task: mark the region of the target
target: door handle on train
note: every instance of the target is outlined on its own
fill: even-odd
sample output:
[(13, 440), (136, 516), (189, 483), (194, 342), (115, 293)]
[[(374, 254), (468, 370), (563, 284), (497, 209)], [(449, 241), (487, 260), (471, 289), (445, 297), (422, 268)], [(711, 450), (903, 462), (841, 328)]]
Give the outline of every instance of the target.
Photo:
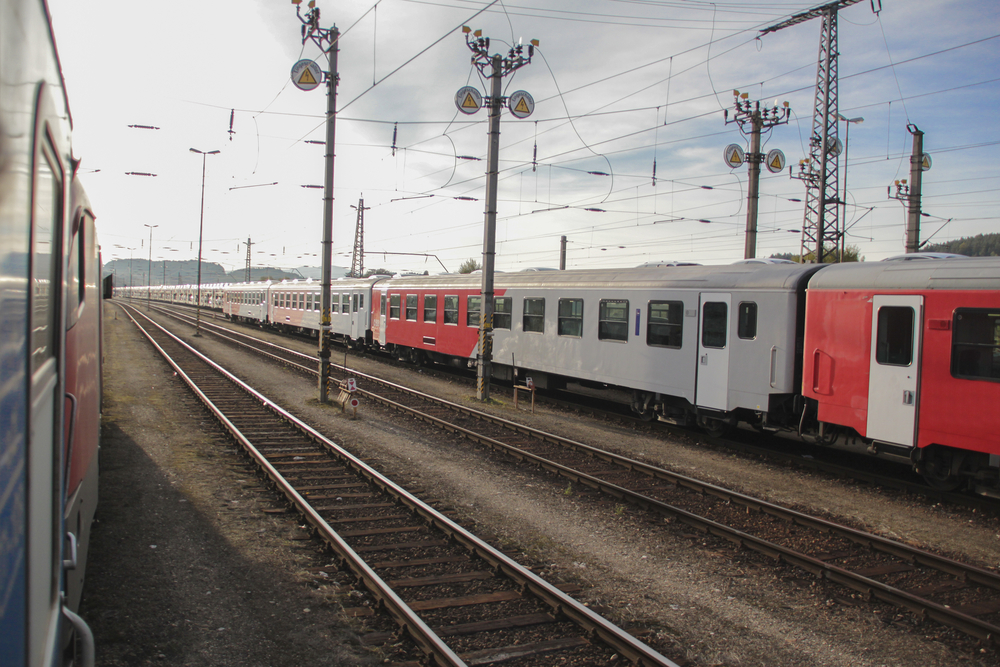
[(815, 349), (813, 356), (813, 391), (817, 393), (819, 392), (819, 377), (820, 355), (821, 354), (819, 349)]
[(914, 392), (910, 390), (903, 390), (903, 405), (914, 405)]
[(77, 568), (78, 554), (78, 547), (76, 535), (72, 531), (67, 531), (65, 535), (69, 543), (69, 547), (68, 552), (69, 558), (63, 559), (63, 568), (66, 570), (74, 570)]
[(772, 345), (770, 352), (770, 360), (769, 377), (770, 387), (774, 388), (776, 385), (776, 365), (777, 347)]

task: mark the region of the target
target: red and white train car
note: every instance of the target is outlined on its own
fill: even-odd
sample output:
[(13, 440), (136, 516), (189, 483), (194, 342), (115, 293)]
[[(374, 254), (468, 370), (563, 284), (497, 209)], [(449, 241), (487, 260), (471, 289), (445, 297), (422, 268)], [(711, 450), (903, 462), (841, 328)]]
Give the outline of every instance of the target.
[(874, 449), (909, 456), (931, 484), (943, 487), (957, 486), (964, 477), (995, 488), (1000, 459), (1000, 257), (912, 262), (882, 262), (829, 266), (812, 277), (807, 293), (803, 385), (804, 396), (815, 401), (817, 418), (822, 426), (851, 430), (872, 441)]

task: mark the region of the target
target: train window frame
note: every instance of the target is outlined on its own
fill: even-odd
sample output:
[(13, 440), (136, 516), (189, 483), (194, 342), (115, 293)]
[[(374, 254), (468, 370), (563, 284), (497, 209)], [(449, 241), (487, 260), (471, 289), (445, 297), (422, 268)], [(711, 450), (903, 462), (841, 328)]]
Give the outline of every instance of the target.
[(755, 340), (757, 336), (758, 307), (756, 302), (749, 301), (747, 302), (740, 302), (738, 308), (738, 321), (737, 330), (738, 338), (745, 340)]
[[(621, 342), (628, 343), (628, 320), (630, 305), (628, 299), (601, 299), (599, 303), (598, 338), (603, 341)], [(621, 310), (621, 316), (612, 317), (608, 309), (613, 305)]]
[(479, 328), (481, 322), (482, 310), (482, 299), (481, 295), (471, 295), (467, 296), (466, 323), (468, 327)]
[[(647, 303), (647, 315), (646, 338), (647, 346), (674, 349), (681, 349), (683, 345), (683, 337), (684, 305), (683, 301), (675, 300), (652, 300)], [(655, 306), (667, 306), (668, 320), (660, 317), (654, 320), (653, 311)], [(667, 336), (662, 335), (661, 331), (667, 331)], [(667, 341), (660, 343), (661, 339)], [(674, 339), (678, 344), (673, 344)], [(676, 319), (676, 322), (669, 320)], [(676, 317), (672, 314), (676, 312)]]
[(437, 294), (425, 294), (423, 297), (423, 322), (435, 324), (437, 323)]
[[(44, 127), (41, 131), (39, 145), (36, 149), (33, 175), (31, 245), (31, 292), (29, 317), (30, 323), (30, 371), (33, 378), (50, 360), (55, 361), (59, 354), (56, 330), (60, 324), (57, 317), (61, 299), (57, 287), (61, 281), (60, 273), (61, 239), (65, 201), (64, 175), (54, 141), (49, 133), (48, 123), (43, 123)], [(39, 261), (43, 255), (38, 248), (48, 242), (48, 264)], [(46, 221), (49, 226), (47, 236), (38, 233), (46, 229), (40, 225)], [(45, 279), (49, 282), (47, 291), (38, 285)], [(44, 313), (44, 318), (39, 318), (39, 313)], [(44, 299), (40, 308), (38, 301)]]
[(70, 330), (78, 322), (85, 299), (86, 273), (86, 240), (85, 236), (86, 216), (82, 212), (76, 218), (71, 232), (70, 249), (68, 254), (67, 279), (67, 304), (66, 311), (67, 315), (66, 330)]
[[(879, 308), (876, 316), (877, 320), (876, 333), (876, 364), (886, 366), (909, 367), (913, 365), (914, 359), (916, 312), (911, 306), (886, 305)], [(909, 329), (908, 341), (899, 337), (901, 320), (898, 318), (902, 315), (908, 315)], [(905, 355), (906, 362), (901, 362)]]
[[(701, 343), (703, 347), (714, 349), (726, 349), (728, 342), (728, 319), (729, 303), (721, 301), (706, 301), (702, 306), (702, 320)], [(720, 305), (722, 309), (723, 325), (721, 328), (715, 326), (719, 316), (713, 311), (717, 311)], [(721, 343), (714, 337), (721, 335)], [(707, 326), (710, 322), (709, 318), (711, 318), (712, 327)]]
[(386, 293), (381, 291), (380, 296), (380, 316), (386, 316)]
[(444, 295), (443, 322), (446, 325), (453, 325), (457, 326), (459, 321), (459, 313), (460, 301), (458, 295)]
[[(544, 334), (545, 314), (545, 297), (524, 297), (522, 305), (522, 330), (526, 333), (535, 333)], [(540, 309), (528, 307), (530, 306), (536, 306), (541, 305)], [(540, 310), (540, 312), (529, 312), (529, 310)]]
[[(1000, 308), (958, 308), (953, 312), (950, 371), (952, 376), (958, 379), (991, 382), (1000, 382)], [(977, 333), (981, 336), (983, 332), (969, 332), (969, 318), (976, 315), (992, 320), (992, 330), (993, 343), (973, 340), (959, 340), (961, 333)], [(976, 352), (977, 359), (974, 366), (970, 366), (971, 352)], [(988, 352), (991, 359), (987, 364), (982, 359), (982, 352)], [(980, 372), (985, 366), (989, 366), (990, 375)]]
[(494, 297), (494, 318), (493, 329), (501, 329), (510, 330), (512, 325), (512, 297), (504, 296), (504, 297)]
[(389, 295), (389, 319), (400, 320), (401, 314), (401, 294), (397, 293)]
[(417, 322), (418, 302), (418, 294), (406, 294), (404, 310), (405, 321), (410, 321)]
[(582, 338), (583, 334), (584, 306), (584, 302), (583, 298), (566, 297), (558, 299), (557, 322), (557, 336)]
[(352, 313), (356, 313), (359, 311), (359, 307), (364, 307), (360, 305), (359, 294), (354, 292), (351, 296), (351, 301)]

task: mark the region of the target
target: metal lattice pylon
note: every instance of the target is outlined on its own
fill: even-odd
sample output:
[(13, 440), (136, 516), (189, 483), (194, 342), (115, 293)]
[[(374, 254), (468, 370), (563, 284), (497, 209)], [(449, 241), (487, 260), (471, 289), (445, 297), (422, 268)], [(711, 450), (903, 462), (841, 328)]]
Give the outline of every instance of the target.
[(352, 259), (350, 276), (357, 278), (363, 277), (364, 237), (364, 212), (366, 209), (363, 198), (360, 198), (357, 208), (358, 213), (357, 217), (356, 230)]
[(822, 263), (839, 255), (842, 250), (844, 231), (839, 222), (838, 160), (839, 156), (838, 127), (838, 10), (862, 0), (839, 0), (809, 10), (761, 31), (765, 34), (816, 18), (822, 19), (812, 131), (809, 158), (800, 164), (800, 172), (796, 177), (804, 181), (807, 189), (800, 251), (803, 258), (813, 252), (816, 262)]

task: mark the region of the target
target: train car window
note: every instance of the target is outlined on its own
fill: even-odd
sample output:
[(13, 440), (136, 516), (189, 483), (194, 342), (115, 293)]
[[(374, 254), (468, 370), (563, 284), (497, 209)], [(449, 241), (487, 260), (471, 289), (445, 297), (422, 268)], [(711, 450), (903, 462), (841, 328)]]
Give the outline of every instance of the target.
[(913, 308), (900, 306), (884, 306), (879, 308), (877, 325), (876, 362), (883, 365), (909, 366), (913, 359), (914, 319), (915, 314)]
[(960, 378), (1000, 380), (1000, 309), (975, 309), (961, 308), (954, 311), (951, 370), (953, 376)]
[(509, 330), (511, 328), (512, 314), (512, 301), (511, 297), (495, 297), (494, 302), (494, 329), (505, 329)]
[(80, 305), (84, 300), (83, 289), (86, 283), (85, 278), (86, 258), (84, 253), (87, 248), (83, 240), (85, 219), (82, 217), (77, 220), (76, 230), (72, 237), (70, 251), (68, 256), (67, 279), (67, 331), (75, 324), (79, 316), (78, 310)]
[(544, 333), (545, 298), (525, 298), (523, 305), (523, 317), (522, 321), (523, 331)]
[(408, 321), (417, 321), (417, 294), (407, 294), (406, 299), (405, 319)]
[(380, 315), (384, 316), (386, 313), (386, 295), (383, 291), (380, 296)]
[(720, 348), (726, 348), (727, 337), (728, 304), (723, 302), (707, 302), (703, 305), (702, 326), (702, 343), (703, 347)]
[(47, 142), (39, 156), (35, 184), (32, 241), (32, 304), (30, 317), (31, 323), (31, 369), (34, 374), (49, 358), (54, 358), (57, 352), (55, 345), (56, 312), (59, 262), (56, 262), (59, 225), (62, 209), (62, 184), (50, 158), (54, 152)]
[(358, 312), (359, 308), (359, 295), (355, 293), (352, 296), (352, 312)]
[(364, 293), (359, 293), (358, 296), (359, 309), (364, 310), (365, 305)]
[(428, 294), (424, 296), (423, 313), (423, 322), (436, 323), (437, 319), (437, 296)]
[(742, 339), (755, 339), (757, 332), (757, 304), (754, 302), (741, 302), (739, 305), (738, 318), (738, 337)]
[(628, 341), (628, 320), (629, 304), (628, 300), (618, 300), (602, 299), (599, 304), (599, 321), (598, 336), (600, 340)]
[(457, 325), (459, 318), (459, 297), (456, 295), (446, 295), (444, 298), (444, 323)]
[(583, 300), (572, 298), (561, 298), (558, 302), (558, 319), (557, 332), (559, 336), (582, 337), (583, 327)]
[(391, 294), (390, 297), (390, 304), (389, 315), (390, 319), (400, 319), (400, 294)]
[(310, 293), (306, 295), (306, 310), (312, 311), (313, 309), (313, 295), (314, 294)]
[(668, 347), (678, 349), (682, 348), (683, 330), (683, 301), (651, 301), (648, 305), (647, 328), (647, 346)]
[(481, 316), (481, 307), (482, 299), (481, 295), (467, 297), (467, 326), (478, 328), (480, 326)]

